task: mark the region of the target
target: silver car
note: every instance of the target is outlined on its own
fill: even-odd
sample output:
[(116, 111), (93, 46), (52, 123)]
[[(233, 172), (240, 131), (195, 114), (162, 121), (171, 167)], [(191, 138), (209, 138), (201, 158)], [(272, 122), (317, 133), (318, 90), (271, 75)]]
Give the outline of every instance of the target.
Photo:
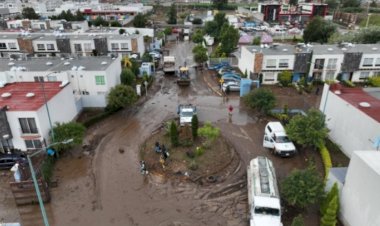
[(225, 93), (227, 90), (227, 86), (230, 92), (231, 91), (240, 91), (240, 82), (234, 81), (228, 81), (224, 83), (223, 82), (222, 88)]

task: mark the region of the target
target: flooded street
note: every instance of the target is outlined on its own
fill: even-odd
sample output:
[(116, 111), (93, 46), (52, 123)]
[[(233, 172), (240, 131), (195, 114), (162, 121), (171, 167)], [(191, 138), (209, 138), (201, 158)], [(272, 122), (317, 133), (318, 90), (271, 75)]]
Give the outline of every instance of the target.
[[(195, 71), (191, 53), (193, 43), (181, 42), (177, 45), (173, 44), (171, 53), (176, 55), (178, 66), (186, 62), (190, 69), (192, 84), (188, 87), (178, 87), (174, 77), (158, 75), (148, 94), (148, 98), (143, 97), (136, 106), (119, 112), (89, 129), (85, 140), (92, 147), (89, 154), (74, 154), (61, 159), (57, 163), (54, 178), (58, 180), (58, 187), (51, 189), (52, 199), (50, 203), (46, 204), (50, 225), (59, 226), (81, 226), (130, 225), (149, 226), (153, 225), (166, 226), (221, 225), (225, 226), (248, 225), (247, 212), (246, 166), (250, 160), (258, 155), (265, 155), (273, 160), (279, 179), (284, 178), (292, 169), (303, 165), (305, 160), (303, 155), (296, 155), (291, 161), (273, 156), (262, 147), (263, 129), (266, 123), (257, 119), (248, 111), (240, 106), (240, 98), (234, 93), (227, 101), (214, 93), (204, 81), (203, 76), (210, 76), (206, 71)], [(139, 154), (140, 146), (164, 121), (175, 117), (177, 105), (190, 103), (197, 106), (198, 116), (201, 122), (210, 121), (221, 128), (222, 134), (240, 156), (241, 161), (237, 168), (230, 169), (230, 174), (224, 182), (202, 186), (195, 183), (178, 181), (167, 181), (163, 178), (151, 175), (141, 176), (139, 169)], [(26, 207), (27, 211), (18, 210), (20, 214), (23, 225), (43, 225), (38, 205)], [(232, 122), (227, 121), (228, 109), (229, 104), (234, 107)], [(119, 152), (120, 147), (124, 149), (124, 153)], [(29, 215), (34, 212), (33, 220)]]

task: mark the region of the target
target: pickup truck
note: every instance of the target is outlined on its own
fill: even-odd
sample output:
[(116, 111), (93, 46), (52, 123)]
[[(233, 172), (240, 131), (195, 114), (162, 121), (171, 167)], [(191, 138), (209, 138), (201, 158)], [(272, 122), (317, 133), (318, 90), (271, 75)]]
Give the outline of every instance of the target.
[(280, 122), (269, 122), (265, 127), (265, 132), (263, 142), (263, 146), (267, 148), (272, 149), (274, 153), (279, 155), (283, 157), (286, 157), (294, 155), (296, 153), (296, 149), (294, 144), (293, 143), (287, 136), (284, 128)]
[(197, 113), (196, 106), (190, 105), (192, 104), (185, 105), (181, 105), (183, 104), (179, 105), (177, 109), (177, 113), (179, 116), (179, 120), (180, 126), (183, 126), (187, 124), (190, 124), (192, 120), (193, 115), (196, 115)]

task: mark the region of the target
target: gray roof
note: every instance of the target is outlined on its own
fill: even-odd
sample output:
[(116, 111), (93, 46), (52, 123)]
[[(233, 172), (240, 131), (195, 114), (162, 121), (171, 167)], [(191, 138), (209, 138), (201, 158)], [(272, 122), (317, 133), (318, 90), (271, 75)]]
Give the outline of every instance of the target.
[(19, 33), (11, 33), (13, 34), (5, 33), (0, 33), (0, 40), (3, 39), (17, 39), (18, 37), (24, 37), (30, 39), (35, 39), (37, 38), (43, 40), (55, 40), (59, 38), (68, 38), (74, 40), (92, 40), (96, 38), (102, 38), (107, 37), (107, 39), (114, 40), (126, 40), (137, 37), (141, 34), (122, 35), (116, 34), (115, 33), (111, 34), (100, 34), (84, 33), (78, 34), (68, 33), (64, 33), (61, 35), (57, 36), (52, 33), (32, 33), (27, 36), (23, 36)]
[[(110, 57), (82, 57), (67, 59), (62, 60), (62, 58), (57, 58), (50, 57), (48, 58), (31, 58), (27, 60), (16, 61), (12, 61), (15, 65), (9, 65), (10, 62), (9, 59), (0, 59), (0, 71), (6, 71), (10, 70), (12, 66), (25, 67), (27, 71), (65, 71), (70, 70), (74, 66), (84, 66), (86, 71), (102, 71), (107, 69), (114, 60)], [(69, 62), (71, 63), (65, 66), (65, 62)], [(51, 65), (47, 65), (47, 62), (51, 62)], [(102, 63), (107, 61), (107, 64)]]
[(312, 47), (310, 48), (313, 52), (313, 54), (320, 55), (328, 55), (343, 54), (344, 51), (336, 45), (312, 45)]
[(337, 180), (343, 184), (345, 183), (346, 173), (347, 175), (347, 169), (349, 168), (345, 167), (333, 167), (335, 168), (330, 168), (330, 174), (332, 174)]
[(263, 46), (247, 46), (248, 51), (255, 53), (261, 52), (265, 55), (292, 55), (296, 53), (297, 52), (295, 46), (293, 45), (284, 45), (280, 44), (276, 46), (268, 46), (266, 47), (262, 45)]
[(43, 35), (40, 34), (30, 34), (26, 36), (23, 36), (19, 33), (11, 33), (13, 34), (5, 33), (0, 33), (0, 40), (9, 39), (16, 39), (20, 37), (23, 37), (25, 39), (35, 39)]

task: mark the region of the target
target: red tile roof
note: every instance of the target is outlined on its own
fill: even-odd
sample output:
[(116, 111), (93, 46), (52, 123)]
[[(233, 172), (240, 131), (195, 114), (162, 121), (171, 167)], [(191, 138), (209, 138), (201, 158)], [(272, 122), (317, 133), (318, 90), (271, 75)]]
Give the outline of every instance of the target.
[[(61, 91), (61, 82), (44, 82), (43, 84), (39, 82), (18, 82), (16, 83), (8, 84), (1, 88), (0, 89), (0, 107), (2, 108), (8, 105), (8, 111), (35, 111), (45, 104), (45, 98), (44, 98), (42, 85), (44, 85), (44, 88), (47, 102), (48, 101)], [(34, 93), (34, 97), (28, 97), (25, 95), (29, 93)], [(12, 95), (4, 98), (4, 93), (9, 93)]]
[[(380, 100), (372, 96), (365, 91), (361, 88), (347, 88), (339, 87), (341, 94), (337, 95), (340, 97), (344, 100), (349, 103), (375, 120), (380, 123)], [(358, 105), (362, 102), (366, 102), (370, 104), (370, 107), (365, 107)], [(332, 91), (336, 90), (336, 87), (331, 87)]]

